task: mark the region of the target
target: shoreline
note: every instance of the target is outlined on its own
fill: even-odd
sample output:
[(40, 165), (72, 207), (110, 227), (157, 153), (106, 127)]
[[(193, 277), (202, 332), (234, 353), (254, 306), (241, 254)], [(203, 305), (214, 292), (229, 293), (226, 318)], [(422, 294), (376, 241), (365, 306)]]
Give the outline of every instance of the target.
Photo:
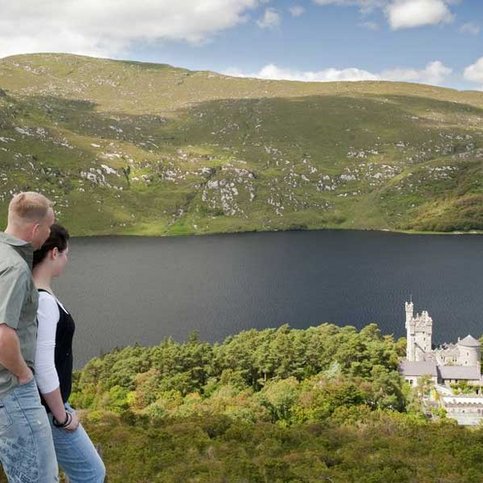
[(262, 233), (308, 232), (331, 231), (362, 232), (369, 232), (393, 234), (407, 235), (411, 236), (415, 235), (432, 236), (483, 236), (483, 231), (477, 230), (465, 231), (441, 232), (418, 231), (406, 230), (380, 229), (372, 228), (344, 228), (329, 227), (325, 228), (303, 229), (296, 229), (254, 230), (235, 231), (217, 232), (195, 233), (173, 234), (158, 234), (124, 233), (109, 233), (93, 234), (71, 235), (72, 238), (96, 238), (119, 237), (161, 238), (194, 237), (233, 235), (238, 235)]

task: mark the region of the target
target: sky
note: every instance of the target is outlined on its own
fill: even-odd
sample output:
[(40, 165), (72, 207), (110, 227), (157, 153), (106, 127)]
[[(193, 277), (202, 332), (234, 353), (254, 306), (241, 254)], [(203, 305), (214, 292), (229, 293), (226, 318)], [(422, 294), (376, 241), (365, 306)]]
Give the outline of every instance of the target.
[(0, 0), (0, 58), (16, 54), (43, 52), (65, 52), (99, 57), (164, 63), (195, 70), (209, 70), (231, 75), (306, 81), (371, 80), (387, 80), (417, 82), (459, 89), (483, 90), (483, 0), (115, 0)]

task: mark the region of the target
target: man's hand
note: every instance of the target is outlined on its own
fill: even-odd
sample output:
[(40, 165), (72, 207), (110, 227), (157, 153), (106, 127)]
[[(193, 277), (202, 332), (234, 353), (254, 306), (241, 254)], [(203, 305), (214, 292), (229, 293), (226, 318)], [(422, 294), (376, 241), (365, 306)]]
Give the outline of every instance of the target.
[(30, 368), (27, 365), (27, 371), (21, 375), (17, 376), (19, 384), (21, 385), (29, 383), (33, 378), (34, 377), (32, 372)]

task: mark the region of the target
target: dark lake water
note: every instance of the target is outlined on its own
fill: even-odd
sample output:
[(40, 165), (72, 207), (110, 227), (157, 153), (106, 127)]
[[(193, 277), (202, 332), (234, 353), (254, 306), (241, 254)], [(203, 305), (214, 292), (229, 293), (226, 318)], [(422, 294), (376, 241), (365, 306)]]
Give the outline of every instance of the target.
[(77, 323), (75, 346), (76, 366), (114, 347), (135, 344), (152, 345), (169, 336), (182, 342), (195, 329), (203, 340), (221, 341), (227, 336), (245, 329), (275, 327), (285, 323), (295, 328), (304, 328), (326, 322), (361, 327), (373, 321), (377, 322), (384, 333), (404, 336), (404, 303), (411, 295), (417, 311), (428, 310), (433, 319), (433, 342), (453, 341), (470, 333), (477, 338), (483, 334), (483, 235), (452, 236), (410, 235), (377, 232), (339, 231), (312, 231), (164, 238), (108, 237), (72, 239), (70, 263), (63, 277), (56, 282), (56, 292), (72, 312)]

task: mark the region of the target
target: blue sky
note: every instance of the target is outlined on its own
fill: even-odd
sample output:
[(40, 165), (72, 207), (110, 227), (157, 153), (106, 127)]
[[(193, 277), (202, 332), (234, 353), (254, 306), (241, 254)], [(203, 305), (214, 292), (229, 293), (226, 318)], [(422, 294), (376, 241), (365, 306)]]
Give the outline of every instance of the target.
[(165, 63), (192, 69), (212, 70), (235, 75), (319, 81), (373, 79), (402, 80), (427, 83), (460, 89), (483, 89), (483, 0), (177, 0), (136, 0), (36, 0), (0, 1), (0, 57), (12, 54), (51, 51)]

